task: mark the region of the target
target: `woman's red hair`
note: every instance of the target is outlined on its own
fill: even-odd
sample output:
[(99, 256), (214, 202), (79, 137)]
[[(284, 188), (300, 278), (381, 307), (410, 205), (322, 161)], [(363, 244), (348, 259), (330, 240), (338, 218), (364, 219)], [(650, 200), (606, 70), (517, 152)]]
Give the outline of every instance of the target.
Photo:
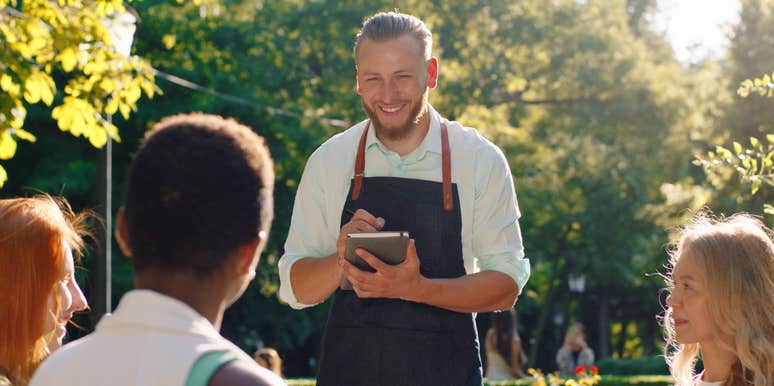
[(0, 343), (0, 375), (4, 374), (15, 384), (25, 385), (38, 365), (48, 354), (48, 343), (55, 331), (42, 331), (50, 315), (58, 316), (60, 312), (59, 296), (54, 296), (55, 304), (54, 309), (49, 309), (48, 300), (61, 276), (65, 262), (66, 247), (70, 247), (77, 256), (83, 247), (83, 216), (75, 216), (64, 199), (56, 199), (46, 194), (30, 198), (0, 199)]

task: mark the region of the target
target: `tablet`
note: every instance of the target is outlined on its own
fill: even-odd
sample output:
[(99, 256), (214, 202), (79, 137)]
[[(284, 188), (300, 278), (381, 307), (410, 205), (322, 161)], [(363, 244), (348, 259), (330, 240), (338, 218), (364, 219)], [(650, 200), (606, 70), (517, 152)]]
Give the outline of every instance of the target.
[[(345, 253), (345, 259), (361, 270), (372, 272), (376, 271), (355, 253), (356, 248), (362, 248), (368, 251), (387, 264), (394, 265), (401, 263), (405, 260), (405, 256), (409, 241), (409, 233), (406, 231), (385, 231), (377, 232), (351, 233), (347, 235)], [(351, 283), (343, 276), (340, 289), (351, 290), (352, 288)]]

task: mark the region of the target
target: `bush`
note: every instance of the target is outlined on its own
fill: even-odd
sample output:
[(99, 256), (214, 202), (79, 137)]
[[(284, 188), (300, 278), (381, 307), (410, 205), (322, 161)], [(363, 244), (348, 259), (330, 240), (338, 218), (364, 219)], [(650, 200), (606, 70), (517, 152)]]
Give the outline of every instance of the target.
[(663, 356), (647, 356), (634, 359), (616, 359), (608, 358), (600, 360), (595, 363), (599, 369), (600, 374), (609, 375), (640, 375), (644, 374), (663, 375), (669, 375), (669, 371)]
[[(655, 375), (623, 376), (612, 376), (604, 376), (596, 385), (603, 386), (672, 386), (673, 384), (671, 376)], [(501, 381), (484, 382), (484, 386), (522, 386), (533, 385), (534, 378), (523, 378)], [(315, 379), (289, 379), (287, 382), (289, 386), (315, 386)]]

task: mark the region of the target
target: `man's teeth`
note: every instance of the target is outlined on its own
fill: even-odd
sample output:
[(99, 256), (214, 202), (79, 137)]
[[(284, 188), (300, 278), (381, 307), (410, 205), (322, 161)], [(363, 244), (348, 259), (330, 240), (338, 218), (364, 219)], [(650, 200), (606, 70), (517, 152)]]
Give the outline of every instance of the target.
[(386, 112), (391, 113), (398, 111), (400, 108), (400, 106), (395, 106), (397, 107), (381, 107), (382, 110)]

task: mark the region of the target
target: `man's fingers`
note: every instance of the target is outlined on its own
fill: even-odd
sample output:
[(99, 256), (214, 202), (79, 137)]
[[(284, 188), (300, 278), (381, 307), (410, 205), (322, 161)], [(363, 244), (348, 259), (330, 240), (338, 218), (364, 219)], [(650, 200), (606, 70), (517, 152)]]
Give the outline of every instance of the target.
[(375, 226), (364, 220), (359, 219), (355, 220), (352, 220), (349, 224), (347, 228), (347, 233), (366, 232), (374, 232), (378, 230)]
[(377, 271), (383, 271), (388, 269), (388, 265), (372, 254), (363, 248), (359, 248), (354, 252), (365, 261), (373, 268)]
[(409, 241), (406, 252), (406, 258), (403, 264), (410, 264), (419, 263), (419, 259), (416, 250), (415, 241), (412, 237)]
[(363, 209), (358, 209), (353, 216), (350, 222), (357, 220), (363, 221), (368, 224), (374, 229), (373, 231), (380, 229), (384, 226), (385, 220), (380, 217), (376, 217), (367, 211)]

